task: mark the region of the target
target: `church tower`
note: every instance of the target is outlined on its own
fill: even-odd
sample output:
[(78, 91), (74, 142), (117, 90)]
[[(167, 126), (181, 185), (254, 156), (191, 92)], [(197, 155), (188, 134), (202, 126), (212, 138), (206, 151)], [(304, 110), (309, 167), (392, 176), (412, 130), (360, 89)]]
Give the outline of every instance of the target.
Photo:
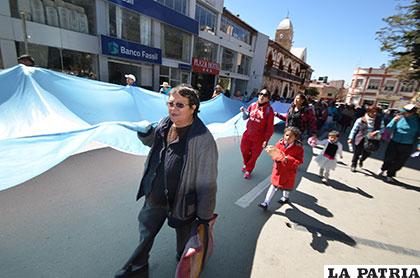
[(291, 22), (289, 18), (287, 17), (281, 21), (278, 26), (275, 35), (275, 41), (285, 48), (290, 51), (291, 47), (292, 47), (293, 37), (293, 27)]

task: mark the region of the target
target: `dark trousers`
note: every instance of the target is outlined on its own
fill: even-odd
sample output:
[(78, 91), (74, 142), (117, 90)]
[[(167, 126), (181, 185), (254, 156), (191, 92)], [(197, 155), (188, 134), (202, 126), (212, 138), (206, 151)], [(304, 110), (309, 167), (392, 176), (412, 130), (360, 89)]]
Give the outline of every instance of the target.
[(351, 167), (356, 167), (358, 161), (360, 156), (360, 161), (362, 162), (365, 160), (370, 156), (371, 152), (366, 151), (364, 147), (364, 140), (366, 139), (362, 139), (362, 140), (359, 144), (354, 146), (354, 150)]
[(402, 144), (391, 140), (388, 145), (385, 154), (384, 161), (381, 168), (382, 171), (387, 171), (387, 177), (395, 177), (397, 171), (401, 169), (410, 156), (413, 146), (412, 144)]
[[(162, 227), (167, 217), (167, 205), (156, 205), (147, 198), (146, 199), (144, 205), (138, 216), (140, 237), (139, 244), (123, 268), (125, 268), (133, 264), (139, 266), (143, 265), (148, 262), (149, 254), (156, 236)], [(193, 223), (191, 223), (176, 229), (177, 245), (177, 251), (178, 255), (181, 255), (186, 243), (189, 239)]]

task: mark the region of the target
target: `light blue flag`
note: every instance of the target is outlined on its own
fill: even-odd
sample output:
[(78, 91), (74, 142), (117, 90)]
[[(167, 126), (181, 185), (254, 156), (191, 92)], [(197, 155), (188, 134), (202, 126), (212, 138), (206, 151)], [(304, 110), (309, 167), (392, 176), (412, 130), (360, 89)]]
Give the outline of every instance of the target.
[[(85, 79), (40, 68), (19, 65), (0, 72), (0, 190), (6, 189), (26, 181), (46, 171), (72, 155), (82, 151), (92, 142), (109, 146), (120, 151), (138, 155), (146, 155), (149, 149), (138, 140), (136, 131), (145, 131), (151, 123), (156, 123), (168, 115), (166, 104), (168, 96), (140, 88), (123, 86)], [(214, 99), (201, 103), (199, 116), (207, 126), (216, 139), (231, 136), (241, 136), (247, 126), (238, 110), (244, 103), (220, 96)], [(282, 106), (278, 112), (285, 112), (288, 108)]]

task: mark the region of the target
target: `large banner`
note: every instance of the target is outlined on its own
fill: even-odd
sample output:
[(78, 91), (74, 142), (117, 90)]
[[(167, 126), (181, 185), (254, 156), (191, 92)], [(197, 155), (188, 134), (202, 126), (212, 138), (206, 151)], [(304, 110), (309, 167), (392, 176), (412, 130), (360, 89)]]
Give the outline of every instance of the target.
[[(0, 190), (6, 189), (30, 179), (46, 171), (72, 155), (81, 151), (89, 144), (94, 142), (109, 146), (120, 151), (138, 155), (146, 155), (150, 150), (137, 139), (136, 130), (142, 131), (149, 123), (158, 122), (168, 114), (166, 104), (168, 96), (136, 87), (123, 86), (76, 77), (40, 68), (19, 65), (0, 72)], [(242, 135), (246, 127), (246, 123), (239, 112), (239, 107), (248, 105), (239, 101), (220, 96), (214, 99), (201, 103), (199, 116), (216, 138)], [(282, 106), (275, 111), (285, 112), (288, 106)]]

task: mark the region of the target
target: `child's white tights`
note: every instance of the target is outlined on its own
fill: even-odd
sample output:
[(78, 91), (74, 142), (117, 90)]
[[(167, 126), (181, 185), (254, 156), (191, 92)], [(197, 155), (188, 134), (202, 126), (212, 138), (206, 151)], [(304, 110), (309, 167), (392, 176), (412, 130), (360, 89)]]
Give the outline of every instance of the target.
[[(272, 201), (271, 200), (278, 189), (278, 188), (271, 184), (268, 190), (265, 198), (264, 203), (268, 204)], [(290, 191), (288, 190), (283, 190), (283, 197), (287, 199), (289, 198), (289, 195)]]

